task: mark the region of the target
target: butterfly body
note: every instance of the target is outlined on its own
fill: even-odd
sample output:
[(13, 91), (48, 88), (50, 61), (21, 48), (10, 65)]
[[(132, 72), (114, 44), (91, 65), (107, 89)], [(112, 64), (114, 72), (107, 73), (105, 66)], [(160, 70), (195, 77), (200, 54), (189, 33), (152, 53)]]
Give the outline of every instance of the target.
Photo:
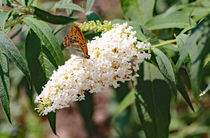
[(63, 38), (63, 42), (64, 46), (69, 47), (70, 47), (71, 50), (74, 54), (82, 56), (88, 59), (91, 57), (88, 54), (88, 49), (87, 47), (86, 40), (81, 30), (78, 26), (74, 26), (71, 30), (71, 32)]

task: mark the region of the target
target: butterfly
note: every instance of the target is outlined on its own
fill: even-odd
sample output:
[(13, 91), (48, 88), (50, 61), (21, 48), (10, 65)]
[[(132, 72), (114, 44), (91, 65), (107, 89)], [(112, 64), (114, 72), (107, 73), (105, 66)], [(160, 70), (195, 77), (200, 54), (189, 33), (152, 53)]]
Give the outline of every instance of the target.
[(90, 55), (88, 55), (88, 50), (85, 37), (84, 36), (84, 35), (81, 30), (78, 26), (74, 26), (71, 30), (71, 32), (63, 38), (63, 45), (67, 47), (70, 47), (70, 49), (72, 53), (83, 57), (89, 59), (90, 57)]

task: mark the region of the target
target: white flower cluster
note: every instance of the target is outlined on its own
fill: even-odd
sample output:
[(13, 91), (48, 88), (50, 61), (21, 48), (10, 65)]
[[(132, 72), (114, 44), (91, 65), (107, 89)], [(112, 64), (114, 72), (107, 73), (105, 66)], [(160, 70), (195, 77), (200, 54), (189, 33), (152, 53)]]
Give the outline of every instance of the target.
[(149, 44), (144, 44), (137, 42), (137, 38), (135, 36), (136, 32), (132, 31), (132, 27), (127, 25), (127, 23), (121, 25), (115, 25), (114, 28), (91, 41), (92, 42), (87, 43), (90, 59), (87, 59), (73, 55), (71, 57), (64, 65), (59, 67), (57, 71), (55, 71), (48, 82), (44, 87), (42, 93), (36, 97), (35, 102), (37, 105), (37, 110), (43, 115), (61, 108), (69, 107), (71, 102), (75, 101), (84, 100), (84, 91), (88, 90), (92, 93), (95, 92), (99, 92), (111, 86), (115, 87), (119, 87), (118, 82), (123, 82), (128, 80), (132, 80), (139, 75), (135, 72), (137, 72), (139, 68), (139, 64), (146, 58), (150, 58), (150, 54), (143, 52), (139, 52), (137, 48), (144, 49), (146, 45), (151, 45)]
[(151, 44), (149, 43), (143, 42), (139, 42), (138, 40), (136, 47), (137, 49), (141, 50), (146, 49), (150, 49), (151, 48)]

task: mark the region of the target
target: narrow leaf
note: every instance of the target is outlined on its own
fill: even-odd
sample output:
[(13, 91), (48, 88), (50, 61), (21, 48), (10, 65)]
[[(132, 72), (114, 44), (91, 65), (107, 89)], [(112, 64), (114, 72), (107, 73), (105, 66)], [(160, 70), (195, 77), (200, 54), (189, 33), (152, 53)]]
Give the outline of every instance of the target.
[(92, 21), (97, 21), (97, 20), (101, 21), (100, 17), (94, 12), (90, 11), (91, 12), (87, 12), (86, 15), (87, 20), (89, 21), (94, 20)]
[(48, 113), (47, 117), (50, 124), (52, 130), (55, 135), (57, 135), (56, 132), (56, 113), (55, 112), (52, 112)]
[(26, 76), (29, 81), (30, 79), (30, 75), (27, 63), (26, 61), (22, 56), (19, 51), (14, 44), (10, 38), (2, 32), (0, 32), (0, 48), (2, 51), (2, 52), (6, 54), (10, 60), (14, 62), (17, 66)]
[(176, 39), (176, 43), (177, 43), (180, 55), (178, 60), (176, 64), (176, 72), (178, 72), (178, 71), (188, 55), (187, 49), (185, 48), (186, 49), (183, 48), (185, 44), (188, 37), (188, 35), (182, 34), (181, 34), (177, 36)]
[(41, 42), (37, 35), (35, 34), (33, 30), (30, 30), (26, 38), (25, 50), (26, 56), (26, 57), (30, 71), (31, 77), (32, 82), (35, 87), (36, 92), (39, 94), (41, 93), (42, 89), (42, 88), (47, 81), (44, 71), (39, 60), (39, 58), (41, 50)]
[(55, 61), (57, 65), (60, 65), (64, 64), (64, 57), (58, 42), (54, 35), (53, 36), (52, 31), (50, 27), (45, 23), (34, 18), (30, 17), (25, 17), (23, 20), (37, 35), (44, 44), (48, 50), (55, 60)]
[(54, 8), (65, 9), (78, 11), (83, 12), (85, 12), (85, 10), (81, 7), (79, 5), (72, 3), (59, 3), (61, 4), (56, 4), (54, 7)]
[(83, 118), (85, 125), (86, 130), (88, 131), (88, 135), (90, 138), (93, 137), (93, 116), (94, 110), (93, 95), (87, 91), (85, 93), (85, 100), (81, 101), (77, 103), (80, 110), (80, 112)]
[(155, 0), (120, 0), (122, 9), (125, 17), (129, 20), (134, 21), (135, 21), (141, 24), (145, 24), (147, 21), (151, 19), (153, 15), (153, 11), (155, 2)]
[(95, 0), (87, 0), (86, 5), (86, 12), (91, 10), (91, 9), (93, 6)]
[(146, 62), (140, 66), (139, 75), (143, 77), (138, 78), (137, 92), (136, 97), (136, 105), (139, 117), (141, 121), (141, 123), (147, 138), (167, 138), (168, 136), (169, 130), (170, 116), (169, 108), (170, 110), (170, 99), (171, 101), (170, 89), (167, 83), (164, 78), (164, 77), (158, 69), (157, 67), (150, 63)]
[(112, 125), (114, 129), (118, 132), (119, 132), (119, 131), (116, 126), (115, 123), (116, 119), (122, 111), (123, 111), (130, 105), (135, 102), (135, 96), (136, 90), (134, 89), (130, 91), (124, 98), (121, 102), (117, 109), (117, 110), (112, 119)]
[[(41, 42), (39, 38), (33, 30), (30, 30), (27, 36), (26, 41), (26, 58), (28, 62), (31, 74), (31, 79), (37, 93), (40, 94), (44, 85), (48, 82), (47, 81), (53, 72), (56, 68), (56, 66), (54, 66), (50, 59), (47, 58), (53, 58), (51, 57), (46, 56), (49, 55), (49, 51), (48, 53), (46, 48), (46, 50), (44, 50), (44, 46), (41, 45)], [(52, 130), (55, 135), (56, 133), (56, 113), (52, 112), (47, 114), (47, 116)]]
[(55, 29), (54, 27), (53, 34), (55, 35), (67, 26), (65, 25), (58, 25)]
[(25, 5), (28, 6), (32, 5), (32, 4), (34, 0), (25, 0)]
[(10, 85), (9, 72), (9, 61), (7, 57), (4, 53), (1, 52), (1, 49), (0, 52), (0, 98), (5, 112), (10, 123), (11, 123), (10, 113), (10, 109), (9, 94)]
[(179, 51), (180, 51), (180, 57), (177, 62), (176, 67), (177, 72), (178, 70), (189, 55), (189, 57), (191, 62), (191, 66), (188, 70), (190, 71), (189, 74), (191, 82), (191, 85), (194, 91), (197, 98), (200, 92), (200, 84), (202, 76), (202, 71), (205, 58), (210, 52), (210, 47), (208, 46), (210, 39), (209, 40), (210, 27), (209, 29), (210, 23), (210, 15), (209, 15), (195, 27), (192, 31), (192, 33), (186, 41), (181, 47)]
[[(25, 85), (25, 91), (26, 95), (28, 98), (30, 102), (31, 107), (34, 109), (35, 108), (34, 97), (36, 91), (33, 89), (34, 88), (30, 86), (26, 79), (26, 78), (25, 76), (22, 80), (23, 82), (24, 87)], [(22, 87), (21, 84), (19, 84), (18, 88), (19, 90), (19, 94), (21, 90), (19, 89)]]
[(177, 12), (173, 13), (169, 15), (165, 16), (166, 15), (159, 15), (154, 17), (145, 24), (146, 27), (150, 30), (164, 29), (169, 28), (185, 28), (189, 26), (194, 26), (195, 24), (195, 22), (191, 19), (189, 19), (189, 15), (181, 13), (182, 12)]
[(8, 17), (9, 13), (8, 11), (1, 11), (0, 14), (0, 20), (1, 18), (0, 23), (0, 30), (4, 30), (5, 24)]
[(57, 67), (55, 63), (53, 63), (54, 61), (53, 57), (51, 56), (49, 51), (43, 46), (41, 46), (41, 49), (39, 59), (40, 62), (43, 70), (44, 71), (46, 80), (49, 80), (51, 75), (52, 75), (53, 71), (56, 70)]
[(185, 100), (188, 105), (189, 105), (192, 110), (193, 112), (194, 110), (194, 108), (188, 94), (186, 89), (186, 85), (185, 87), (186, 82), (185, 82), (183, 77), (181, 73), (179, 72), (178, 71), (176, 76), (177, 82), (177, 88), (179, 93), (181, 93), (181, 94)]
[(160, 50), (156, 48), (154, 49), (153, 50), (153, 51), (156, 56), (156, 60), (158, 64), (160, 71), (164, 76), (168, 82), (174, 94), (176, 95), (176, 82), (174, 72), (171, 64), (170, 61), (164, 53)]
[(34, 14), (42, 20), (43, 20), (50, 23), (57, 24), (65, 24), (73, 22), (78, 20), (78, 18), (74, 18), (65, 16), (56, 15), (50, 14), (50, 13), (35, 7), (34, 8)]
[(127, 94), (129, 91), (130, 93), (129, 82), (130, 81), (125, 81), (127, 82), (119, 82), (119, 84), (120, 86), (116, 88), (115, 87), (116, 94), (116, 98), (118, 102), (121, 102)]
[[(210, 13), (203, 21), (199, 23), (193, 31), (191, 35), (188, 40), (192, 40), (191, 43), (192, 41), (191, 45), (195, 45), (197, 46), (196, 48), (198, 49), (190, 49), (189, 52), (190, 57), (192, 64), (190, 70), (190, 74), (189, 74), (191, 82), (192, 89), (193, 89), (197, 97), (199, 95), (200, 91), (200, 86), (202, 78), (203, 67), (205, 58), (210, 52), (210, 45), (209, 47), (210, 41)], [(186, 46), (189, 48), (190, 44), (189, 46)]]

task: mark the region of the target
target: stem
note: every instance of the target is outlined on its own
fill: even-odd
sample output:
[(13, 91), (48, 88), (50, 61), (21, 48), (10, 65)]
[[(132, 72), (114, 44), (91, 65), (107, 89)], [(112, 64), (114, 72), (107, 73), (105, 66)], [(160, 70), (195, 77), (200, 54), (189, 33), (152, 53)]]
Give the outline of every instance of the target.
[(176, 39), (172, 40), (169, 40), (160, 44), (157, 44), (150, 47), (152, 48), (149, 49), (143, 49), (139, 50), (140, 52), (144, 51), (148, 51), (152, 49), (153, 48), (156, 48), (169, 44), (176, 42)]
[(6, 29), (13, 26), (17, 25), (17, 24), (21, 23), (21, 20), (18, 20), (15, 22), (5, 26), (5, 30)]
[(176, 41), (176, 39), (172, 40), (170, 40), (162, 43), (160, 44), (153, 45), (152, 48), (156, 48), (169, 44), (177, 42)]
[(13, 22), (5, 26), (5, 30), (6, 29), (10, 27), (14, 26), (21, 23), (23, 18), (24, 18), (24, 14), (23, 16), (21, 16), (16, 20)]

